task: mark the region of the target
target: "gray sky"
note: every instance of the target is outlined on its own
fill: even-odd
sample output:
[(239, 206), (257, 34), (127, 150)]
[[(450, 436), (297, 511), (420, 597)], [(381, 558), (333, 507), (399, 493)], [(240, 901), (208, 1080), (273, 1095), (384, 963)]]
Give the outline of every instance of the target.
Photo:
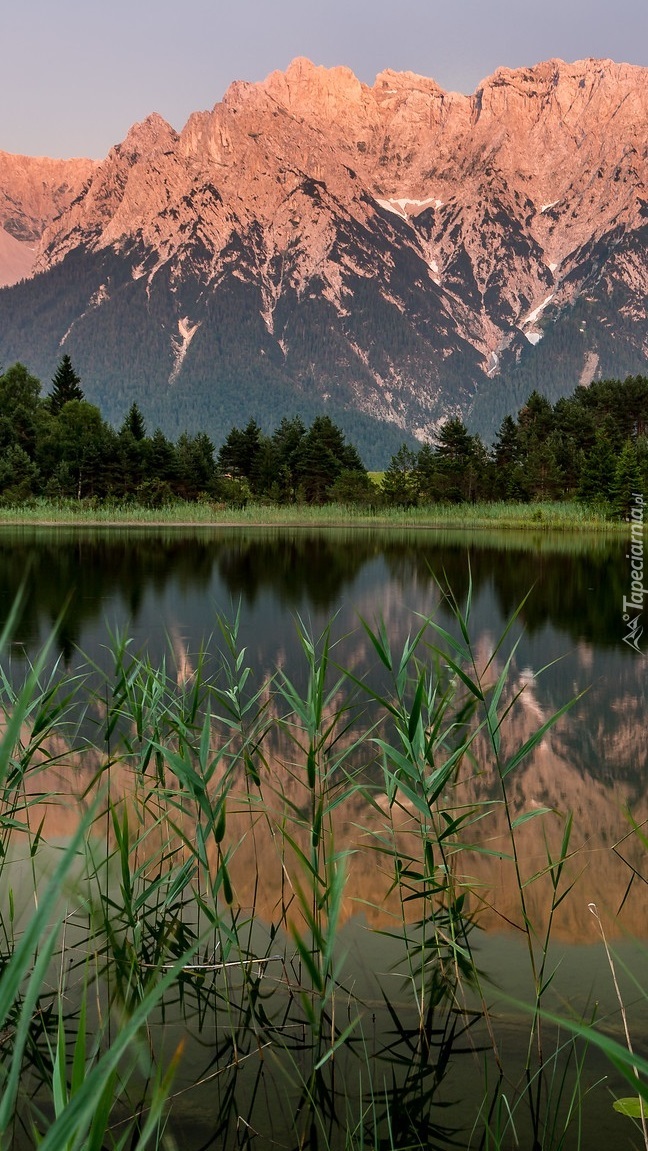
[(122, 140), (131, 124), (156, 110), (179, 130), (192, 111), (213, 107), (233, 79), (258, 80), (300, 54), (327, 66), (346, 64), (364, 81), (371, 84), (377, 72), (387, 67), (430, 75), (445, 88), (469, 93), (498, 66), (519, 67), (557, 56), (569, 61), (594, 56), (648, 66), (648, 0), (387, 0), (226, 0), (184, 0), (181, 5), (165, 0), (26, 0), (5, 0), (2, 24), (2, 68), (0, 74), (0, 150), (31, 155), (104, 157), (111, 145)]

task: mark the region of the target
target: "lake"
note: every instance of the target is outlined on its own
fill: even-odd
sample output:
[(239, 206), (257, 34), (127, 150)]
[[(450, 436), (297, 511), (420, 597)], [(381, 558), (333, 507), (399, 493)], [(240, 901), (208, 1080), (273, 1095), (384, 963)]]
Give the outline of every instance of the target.
[[(261, 807), (249, 806), (250, 779), (228, 798), (227, 835), (210, 848), (221, 861), (230, 849), (229, 876), (246, 934), (246, 964), (256, 957), (253, 1013), (248, 967), (214, 966), (155, 1019), (160, 1051), (184, 1045), (170, 1127), (187, 1147), (349, 1145), (338, 1123), (361, 1046), (365, 1063), (381, 1070), (363, 1105), (375, 1115), (365, 1126), (383, 1147), (388, 1109), (394, 1145), (447, 1146), (451, 1131), (459, 1146), (510, 1146), (543, 1133), (539, 1146), (578, 1147), (577, 1127), (567, 1121), (574, 1081), (581, 1091), (612, 1070), (593, 1049), (584, 1072), (561, 1080), (566, 1057), (576, 1058), (565, 1034), (559, 1055), (542, 1055), (542, 1073), (520, 1074), (529, 1048), (530, 1019), (515, 1003), (533, 1004), (535, 983), (559, 966), (543, 1001), (552, 1011), (600, 1020), (604, 1031), (624, 1041), (620, 1012), (600, 927), (619, 958), (621, 985), (640, 1051), (648, 1035), (646, 999), (632, 982), (642, 978), (648, 923), (644, 842), (630, 824), (646, 820), (646, 658), (624, 642), (623, 601), (631, 581), (624, 539), (563, 533), (274, 529), (59, 530), (25, 528), (0, 532), (0, 611), (5, 622), (22, 587), (22, 600), (8, 637), (4, 665), (17, 683), (57, 624), (47, 667), (87, 676), (91, 686), (112, 670), (114, 637), (126, 635), (153, 666), (164, 660), (171, 679), (185, 693), (204, 665), (219, 674), (223, 639), (218, 620), (238, 621), (237, 649), (245, 648), (246, 701), (257, 691), (267, 726), (260, 762), (272, 780)], [(579, 698), (504, 780), (492, 767), (493, 743), (469, 708), (451, 722), (434, 747), (450, 756), (467, 731), (472, 733), (459, 773), (441, 784), (433, 817), (450, 830), (425, 879), (416, 860), (424, 844), (435, 854), (431, 824), (421, 829), (421, 782), (410, 783), (394, 752), (390, 776), (401, 788), (395, 801), (384, 773), (397, 722), (376, 705), (395, 688), (375, 646), (382, 620), (394, 654), (431, 618), (443, 630), (423, 629), (407, 695), (412, 705), (419, 675), (426, 691), (465, 687), (451, 665), (462, 633), (446, 591), (463, 607), (471, 596), (468, 630), (476, 674), (491, 688), (509, 661), (502, 701), (501, 753), (504, 764), (568, 701)], [(303, 926), (310, 904), (302, 889), (314, 851), (324, 870), (343, 860), (344, 888), (335, 907), (337, 1018), (333, 1035), (354, 1028), (333, 1059), (317, 1051), (315, 1079), (307, 1032), (310, 1009), (296, 991), (310, 970)], [(287, 719), (291, 690), (308, 697), (307, 634), (321, 652), (327, 627), (331, 639), (323, 724), (332, 726), (321, 748), (327, 789), (316, 797), (303, 778), (304, 726)], [(606, 1086), (599, 1086), (583, 1104), (587, 1148), (632, 1146), (632, 1120), (614, 1113)], [(77, 793), (95, 765), (60, 754), (55, 790)], [(52, 841), (68, 835), (74, 819), (67, 805), (47, 808), (45, 834)], [(459, 979), (466, 919), (481, 979)], [(288, 812), (296, 820), (289, 863), (277, 848), (277, 829)], [(99, 732), (106, 716), (98, 706), (75, 719), (77, 733)], [(330, 847), (313, 843), (309, 828), (323, 810)], [(112, 792), (127, 796), (131, 784), (113, 768)], [(444, 909), (431, 938), (426, 922), (436, 901)], [(395, 839), (399, 840), (401, 886), (394, 885)], [(433, 951), (437, 974), (430, 986), (424, 974)], [(430, 890), (430, 875), (445, 876), (440, 894)], [(316, 949), (318, 923), (310, 923), (310, 954)], [(306, 1106), (303, 1083), (319, 1097)], [(225, 1010), (231, 1024), (219, 1029), (215, 1022)], [(278, 672), (283, 692), (267, 686)], [(511, 858), (511, 820), (518, 859)], [(548, 1023), (544, 1042), (557, 1043)]]

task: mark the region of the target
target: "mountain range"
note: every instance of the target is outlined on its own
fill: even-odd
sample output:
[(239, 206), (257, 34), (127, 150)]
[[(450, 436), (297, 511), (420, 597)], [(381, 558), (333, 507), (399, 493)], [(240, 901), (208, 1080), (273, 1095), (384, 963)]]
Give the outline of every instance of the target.
[(344, 67), (325, 69), (300, 58), (260, 83), (235, 82), (212, 111), (194, 113), (179, 133), (155, 113), (134, 127), (103, 161), (30, 158), (0, 153), (0, 337), (0, 365), (21, 360), (47, 383), (63, 353), (70, 355), (87, 394), (116, 423), (136, 400), (149, 423), (168, 432), (207, 430), (218, 443), (233, 424), (253, 418), (268, 429), (284, 415), (330, 413), (357, 443), (369, 465), (379, 466), (404, 439), (432, 439), (442, 419), (458, 414), (475, 430), (491, 438), (507, 412), (516, 412), (534, 387), (553, 400), (597, 378), (643, 373), (648, 353), (648, 69), (602, 60), (550, 61), (525, 69), (496, 71), (470, 96), (444, 91), (431, 79), (386, 70), (368, 87)]

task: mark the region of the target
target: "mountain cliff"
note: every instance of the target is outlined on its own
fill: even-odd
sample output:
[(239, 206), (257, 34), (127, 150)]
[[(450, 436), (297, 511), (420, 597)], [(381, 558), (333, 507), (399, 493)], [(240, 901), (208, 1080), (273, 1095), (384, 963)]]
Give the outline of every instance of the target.
[(90, 179), (96, 165), (92, 160), (57, 160), (12, 155), (0, 151), (0, 287), (12, 284), (33, 273), (38, 243), (47, 225), (70, 205), (72, 201), (81, 191), (86, 180)]
[[(431, 79), (386, 70), (369, 88), (345, 68), (324, 69), (300, 58), (259, 84), (236, 82), (211, 112), (194, 113), (179, 134), (156, 114), (135, 126), (101, 163), (69, 161), (69, 168), (42, 180), (37, 165), (59, 163), (0, 155), (3, 235), (32, 251), (26, 281), (0, 292), (0, 362), (22, 358), (48, 379), (63, 351), (70, 352), (89, 394), (117, 419), (135, 397), (150, 418), (175, 431), (194, 424), (216, 435), (252, 415), (269, 424), (286, 412), (328, 409), (353, 433), (378, 444), (386, 424), (395, 436), (429, 437), (448, 414), (459, 414), (487, 434), (536, 387), (554, 399), (597, 376), (643, 371), (647, 353), (648, 214), (647, 175), (648, 70), (607, 61), (547, 62), (526, 70), (498, 70), (470, 96), (445, 92)], [(12, 278), (0, 241), (0, 277)]]

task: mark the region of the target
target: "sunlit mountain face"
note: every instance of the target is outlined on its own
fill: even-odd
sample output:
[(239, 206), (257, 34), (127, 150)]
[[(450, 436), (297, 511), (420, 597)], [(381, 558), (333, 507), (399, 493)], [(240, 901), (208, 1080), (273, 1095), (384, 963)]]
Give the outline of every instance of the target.
[(458, 413), (485, 436), (493, 435), (506, 412), (516, 412), (536, 386), (553, 400), (594, 379), (640, 373), (646, 366), (647, 195), (645, 133), (648, 110), (647, 70), (608, 61), (547, 62), (530, 69), (496, 71), (471, 97), (442, 91), (432, 79), (387, 70), (368, 88), (346, 68), (322, 69), (301, 58), (260, 84), (235, 83), (211, 112), (194, 113), (179, 134), (155, 114), (134, 127), (103, 161), (45, 161), (2, 155), (3, 192), (0, 201), (0, 282), (21, 281), (0, 293), (0, 363), (21, 360), (48, 382), (62, 353), (71, 355), (88, 397), (117, 421), (135, 399), (149, 421), (170, 432), (205, 429), (216, 438), (253, 416), (268, 428), (285, 414), (331, 411), (371, 458), (408, 437), (429, 438), (444, 418)]

